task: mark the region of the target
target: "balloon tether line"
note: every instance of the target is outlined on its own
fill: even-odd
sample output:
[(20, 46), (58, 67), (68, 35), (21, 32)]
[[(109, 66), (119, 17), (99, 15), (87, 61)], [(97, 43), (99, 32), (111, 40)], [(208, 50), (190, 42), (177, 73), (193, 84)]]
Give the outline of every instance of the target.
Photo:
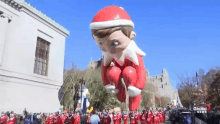
[(129, 98), (126, 85), (123, 78), (121, 78), (121, 84), (125, 89), (126, 99), (125, 104), (126, 102), (126, 110), (128, 113), (129, 103), (128, 105)]

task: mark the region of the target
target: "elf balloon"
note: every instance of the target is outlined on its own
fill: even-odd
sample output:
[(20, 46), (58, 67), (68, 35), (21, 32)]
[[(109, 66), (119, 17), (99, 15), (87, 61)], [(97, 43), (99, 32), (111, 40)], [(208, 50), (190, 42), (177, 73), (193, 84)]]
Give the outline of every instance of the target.
[(103, 51), (102, 72), (102, 77), (103, 83), (107, 90), (112, 91), (110, 92), (116, 93), (118, 100), (125, 103), (126, 95), (125, 88), (121, 82), (121, 79), (123, 79), (126, 86), (127, 92), (129, 96), (129, 107), (130, 111), (134, 111), (138, 109), (141, 99), (141, 91), (144, 89), (146, 81), (146, 73), (144, 63), (142, 57), (146, 55), (142, 50), (138, 47), (133, 39), (134, 39), (136, 35), (134, 31), (134, 24), (131, 19), (129, 15), (123, 8), (116, 6), (109, 6), (100, 10), (94, 17), (90, 26), (91, 31), (92, 29), (92, 35), (94, 39), (99, 47)]

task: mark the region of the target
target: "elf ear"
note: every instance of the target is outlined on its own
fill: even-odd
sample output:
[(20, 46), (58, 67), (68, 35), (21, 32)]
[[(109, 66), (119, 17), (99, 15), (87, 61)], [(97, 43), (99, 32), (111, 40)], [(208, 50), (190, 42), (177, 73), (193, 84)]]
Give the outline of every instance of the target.
[(133, 40), (136, 36), (136, 34), (133, 30), (130, 35), (130, 39)]

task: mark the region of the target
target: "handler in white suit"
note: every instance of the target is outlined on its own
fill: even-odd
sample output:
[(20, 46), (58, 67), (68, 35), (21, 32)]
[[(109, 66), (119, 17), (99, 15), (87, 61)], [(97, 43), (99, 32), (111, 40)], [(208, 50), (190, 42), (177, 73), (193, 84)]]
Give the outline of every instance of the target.
[[(82, 94), (82, 98), (81, 109), (83, 109), (84, 98), (87, 98), (88, 89), (86, 86), (84, 86)], [(89, 103), (88, 99), (86, 99), (86, 107), (89, 107), (90, 103)]]

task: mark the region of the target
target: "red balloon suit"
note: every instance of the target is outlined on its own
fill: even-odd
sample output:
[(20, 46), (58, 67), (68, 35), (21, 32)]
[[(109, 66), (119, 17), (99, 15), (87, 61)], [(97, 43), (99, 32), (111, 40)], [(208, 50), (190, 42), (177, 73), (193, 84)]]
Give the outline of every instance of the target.
[[(122, 102), (126, 102), (126, 94), (130, 95), (129, 96), (129, 107), (130, 111), (134, 111), (138, 109), (141, 99), (141, 92), (144, 88), (146, 83), (146, 72), (142, 56), (145, 56), (145, 54), (136, 44), (133, 40), (136, 35), (133, 31), (127, 30), (127, 31), (131, 32), (129, 36), (117, 29), (116, 31), (109, 33), (104, 34), (104, 39), (103, 36), (99, 37), (95, 35), (92, 35), (101, 50), (103, 51), (102, 72), (102, 76), (103, 84), (105, 85), (106, 89), (116, 93), (118, 100)], [(94, 17), (91, 24), (90, 23), (90, 27), (93, 31), (96, 30), (103, 30), (115, 27), (129, 27), (134, 28), (134, 24), (131, 19), (129, 15), (123, 8), (116, 6), (108, 6), (99, 11)], [(125, 86), (127, 90), (125, 92)]]
[[(102, 63), (102, 76), (103, 84), (106, 86), (110, 84), (114, 83), (113, 85), (119, 90), (115, 91), (117, 92), (117, 97), (119, 101), (124, 102), (125, 102), (126, 98), (126, 95), (125, 88), (121, 85), (120, 80), (122, 78), (124, 79), (126, 86), (129, 89), (131, 86), (131, 90), (130, 91), (133, 92), (134, 96), (130, 95), (129, 100), (129, 107), (130, 111), (134, 111), (138, 109), (141, 100), (141, 96), (140, 91), (135, 91), (135, 89), (132, 91), (133, 86), (134, 87), (137, 88), (141, 90), (145, 87), (146, 77), (146, 73), (143, 60), (141, 56), (140, 55), (136, 55), (138, 56), (139, 66), (136, 65), (132, 62), (126, 59), (124, 64), (125, 65), (121, 66), (118, 64), (113, 60), (113, 61), (115, 64), (115, 66), (111, 67), (110, 64), (106, 66)], [(136, 92), (138, 93), (140, 94), (136, 94)]]

